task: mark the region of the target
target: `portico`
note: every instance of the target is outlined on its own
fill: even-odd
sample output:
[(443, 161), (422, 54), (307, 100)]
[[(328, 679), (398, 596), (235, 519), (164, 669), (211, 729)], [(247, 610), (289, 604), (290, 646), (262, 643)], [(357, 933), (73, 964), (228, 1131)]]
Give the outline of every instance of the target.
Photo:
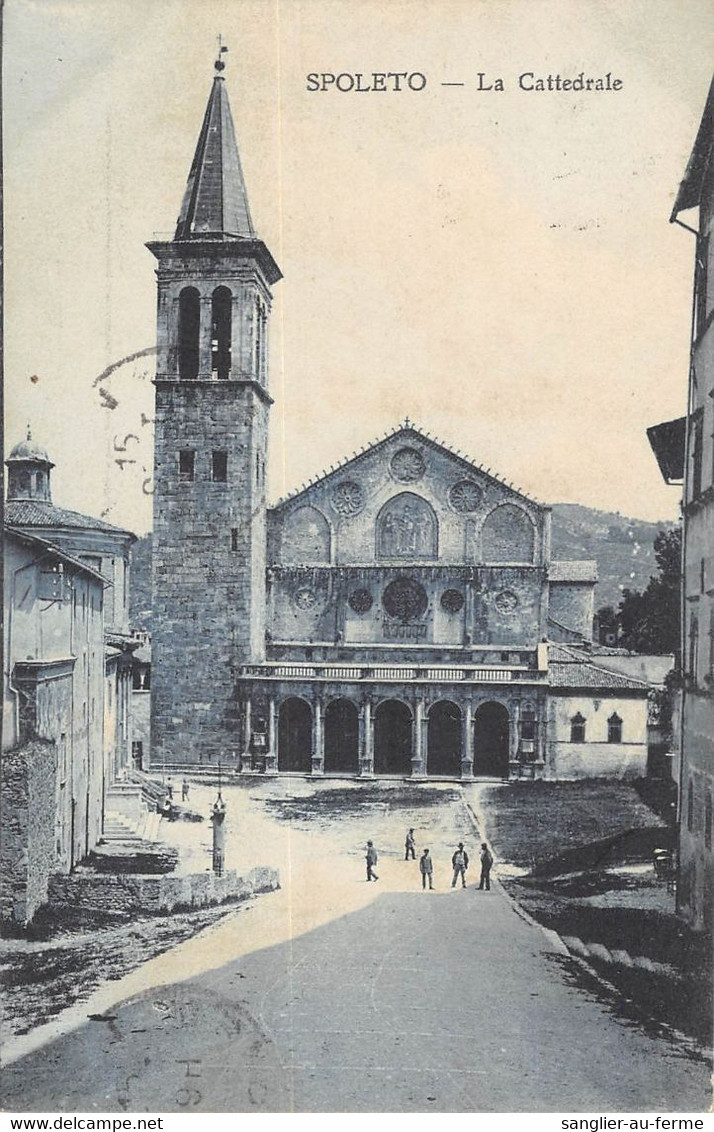
[(349, 666), (269, 662), (242, 668), (238, 689), (241, 723), (240, 771), (247, 773), (258, 771), (317, 775), (462, 778), (540, 776), (545, 763), (545, 716), (546, 672), (505, 667), (489, 669), (396, 665)]

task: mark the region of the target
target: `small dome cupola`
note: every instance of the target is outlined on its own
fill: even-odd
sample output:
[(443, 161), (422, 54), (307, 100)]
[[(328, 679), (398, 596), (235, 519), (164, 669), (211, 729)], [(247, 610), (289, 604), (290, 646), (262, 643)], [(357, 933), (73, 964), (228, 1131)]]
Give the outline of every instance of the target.
[(8, 479), (7, 500), (29, 500), (51, 502), (50, 471), (54, 466), (44, 448), (32, 439), (30, 427), (28, 426), (26, 439), (14, 446), (5, 462), (8, 469)]

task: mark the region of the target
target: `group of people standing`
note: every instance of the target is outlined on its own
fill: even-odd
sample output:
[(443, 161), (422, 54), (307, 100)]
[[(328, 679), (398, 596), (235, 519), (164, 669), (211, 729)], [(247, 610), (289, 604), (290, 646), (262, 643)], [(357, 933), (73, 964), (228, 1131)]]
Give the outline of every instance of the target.
[[(452, 857), (453, 876), (451, 885), (453, 889), (460, 878), (463, 889), (466, 888), (466, 875), (469, 865), (469, 857), (463, 843), (460, 842)], [(479, 855), (480, 865), (480, 874), (479, 889), (490, 891), (490, 874), (493, 863), (493, 857), (486, 842), (482, 842)], [(429, 848), (425, 848), (419, 860), (419, 865), (423, 889), (433, 889), (433, 862)], [(378, 860), (378, 854), (371, 839), (367, 844), (366, 854), (367, 882), (379, 879), (374, 870)], [(416, 844), (414, 830), (411, 826), (406, 833), (405, 844), (405, 861), (416, 860)]]

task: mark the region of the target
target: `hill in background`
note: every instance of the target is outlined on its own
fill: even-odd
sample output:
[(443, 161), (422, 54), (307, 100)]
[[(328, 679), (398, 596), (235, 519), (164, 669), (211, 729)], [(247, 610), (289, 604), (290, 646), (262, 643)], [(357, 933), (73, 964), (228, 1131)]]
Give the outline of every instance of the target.
[[(610, 605), (617, 608), (623, 588), (643, 590), (652, 574), (657, 572), (653, 544), (658, 531), (674, 526), (671, 522), (653, 523), (625, 517), (617, 513), (605, 512), (575, 504), (554, 504), (552, 510), (552, 557), (560, 559), (595, 559), (598, 564), (599, 581), (595, 592), (595, 609)], [(130, 608), (130, 618), (132, 628), (151, 629), (151, 534), (137, 540), (132, 552), (132, 574)]]

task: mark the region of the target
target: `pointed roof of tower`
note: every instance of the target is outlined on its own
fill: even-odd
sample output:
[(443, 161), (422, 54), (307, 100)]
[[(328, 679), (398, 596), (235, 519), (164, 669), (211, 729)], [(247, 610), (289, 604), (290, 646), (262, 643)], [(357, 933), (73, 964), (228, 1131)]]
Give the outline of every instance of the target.
[[(175, 240), (223, 236), (256, 239), (256, 233), (252, 222), (225, 81), (221, 74), (217, 73), (214, 78), (177, 223)], [(217, 72), (224, 68), (220, 59), (216, 64)]]

